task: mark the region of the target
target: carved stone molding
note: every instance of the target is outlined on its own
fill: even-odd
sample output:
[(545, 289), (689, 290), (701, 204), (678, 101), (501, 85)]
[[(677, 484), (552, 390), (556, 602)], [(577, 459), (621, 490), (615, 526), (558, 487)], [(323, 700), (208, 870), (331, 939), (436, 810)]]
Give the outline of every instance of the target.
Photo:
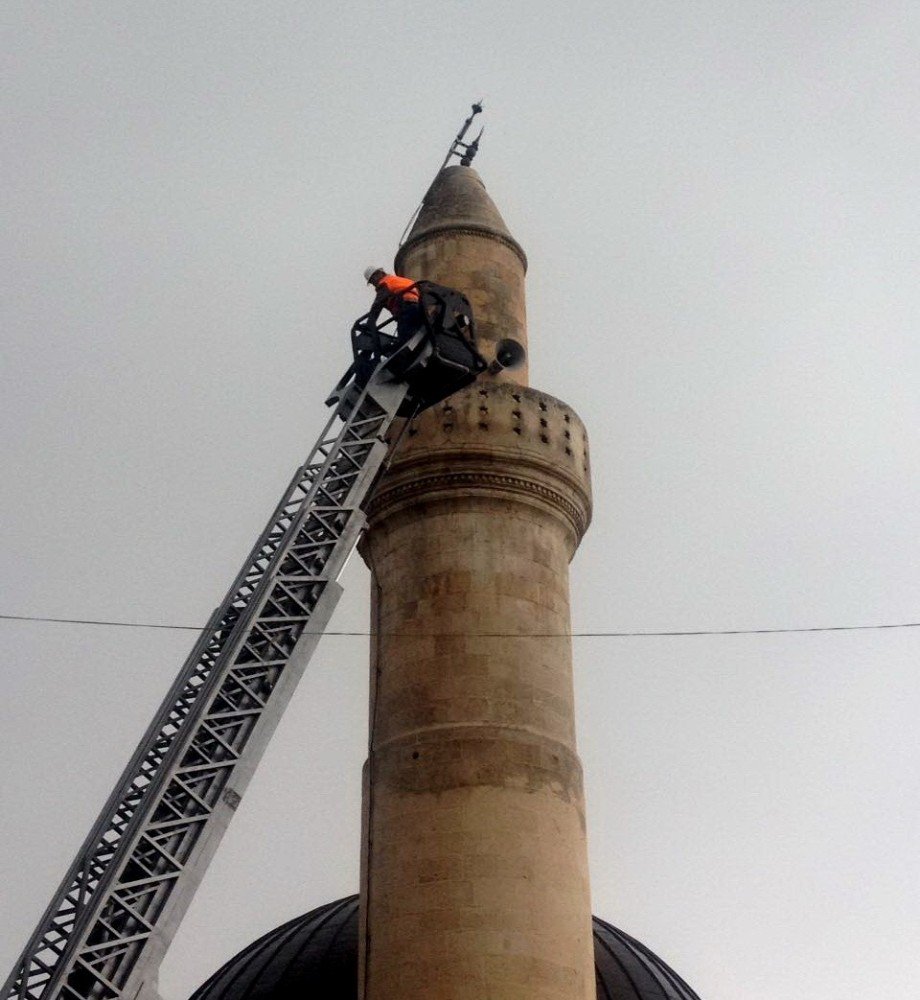
[(557, 399), (531, 388), (497, 383), (478, 383), (423, 413), (419, 419), (396, 433), (391, 464), (367, 505), (370, 526), (419, 505), (476, 498), (529, 504), (562, 520), (572, 536), (574, 551), (591, 521), (591, 493), (587, 438), (584, 427), (572, 409)]
[(574, 537), (575, 547), (580, 542), (590, 522), (590, 500), (586, 493), (572, 484), (547, 482), (546, 470), (533, 466), (526, 468), (522, 463), (514, 470), (500, 471), (487, 467), (458, 469), (453, 471), (425, 472), (416, 468), (415, 474), (390, 485), (384, 483), (375, 493), (368, 507), (369, 526), (421, 504), (456, 498), (482, 497), (515, 502), (528, 502), (556, 516), (563, 516)]
[(484, 227), (470, 226), (458, 226), (454, 224), (449, 224), (442, 227), (430, 230), (403, 245), (398, 252), (395, 259), (395, 267), (399, 270), (410, 251), (414, 250), (434, 240), (448, 236), (463, 235), (481, 237), (499, 242), (513, 251), (521, 262), (526, 273), (528, 264), (526, 254), (517, 242), (506, 236)]

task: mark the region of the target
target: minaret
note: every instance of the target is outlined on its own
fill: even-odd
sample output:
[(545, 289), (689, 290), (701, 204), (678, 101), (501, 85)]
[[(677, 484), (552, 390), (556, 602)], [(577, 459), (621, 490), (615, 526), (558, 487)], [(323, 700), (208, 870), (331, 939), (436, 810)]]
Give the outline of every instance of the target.
[[(372, 572), (370, 749), (365, 778), (363, 870), (361, 892), (361, 1000), (595, 1000), (595, 986), (581, 765), (575, 747), (568, 565), (591, 517), (586, 431), (568, 405), (527, 386), (526, 367), (489, 376), (420, 415), (396, 444), (392, 464), (373, 497), (362, 553)], [(526, 343), (524, 283), (526, 260), (474, 169), (455, 165), (439, 172), (395, 264), (398, 273), (459, 288), (473, 303), (480, 349), (490, 362), (502, 337)]]

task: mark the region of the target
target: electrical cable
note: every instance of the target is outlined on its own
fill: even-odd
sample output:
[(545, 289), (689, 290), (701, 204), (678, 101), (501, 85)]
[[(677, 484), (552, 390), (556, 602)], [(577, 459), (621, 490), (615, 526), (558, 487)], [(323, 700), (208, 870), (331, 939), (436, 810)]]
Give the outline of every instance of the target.
[[(920, 621), (907, 623), (743, 629), (708, 629), (649, 631), (638, 630), (628, 631), (524, 632), (441, 633), (397, 632), (383, 634), (443, 638), (458, 637), (491, 638), (613, 638), (636, 637), (677, 637), (839, 632), (920, 628)], [(64, 624), (191, 631), (202, 632), (202, 627), (155, 623), (78, 619), (0, 614), (0, 620)], [(366, 631), (343, 631), (325, 630), (320, 632), (304, 632), (305, 635), (317, 635), (337, 637), (369, 637), (377, 633)]]

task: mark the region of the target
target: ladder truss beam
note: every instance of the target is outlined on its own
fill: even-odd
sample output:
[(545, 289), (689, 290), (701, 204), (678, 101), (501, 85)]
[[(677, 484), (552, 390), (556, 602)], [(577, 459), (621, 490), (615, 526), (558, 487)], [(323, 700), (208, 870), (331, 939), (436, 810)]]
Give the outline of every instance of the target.
[(343, 404), (333, 413), (306, 461), (299, 467), (223, 601), (205, 627), (6, 984), (3, 995), (6, 1000), (119, 1000), (136, 992), (148, 972), (155, 970), (257, 761), (338, 597), (336, 580), (363, 527), (362, 505), (386, 456), (385, 435), (407, 393), (407, 387), (374, 376), (347, 413)]

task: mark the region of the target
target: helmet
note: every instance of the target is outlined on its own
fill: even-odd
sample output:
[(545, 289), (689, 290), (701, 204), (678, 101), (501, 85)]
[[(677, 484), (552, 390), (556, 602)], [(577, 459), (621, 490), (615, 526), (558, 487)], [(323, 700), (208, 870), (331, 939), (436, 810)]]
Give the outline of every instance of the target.
[(365, 269), (363, 273), (365, 280), (369, 283), (374, 275), (378, 273), (385, 274), (385, 269), (378, 266), (370, 266)]

